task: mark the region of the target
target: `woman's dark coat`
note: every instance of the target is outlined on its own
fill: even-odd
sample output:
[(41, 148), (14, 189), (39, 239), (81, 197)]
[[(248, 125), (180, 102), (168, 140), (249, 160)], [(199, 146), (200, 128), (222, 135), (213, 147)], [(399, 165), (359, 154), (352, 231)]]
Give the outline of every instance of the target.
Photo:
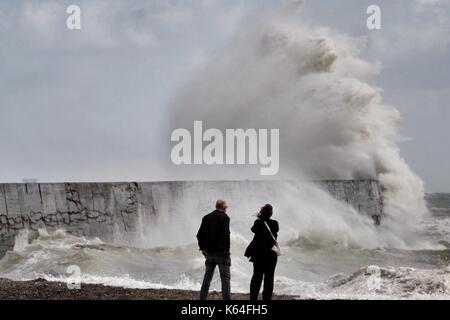
[[(251, 229), (251, 231), (255, 234), (253, 239), (247, 248), (244, 255), (249, 258), (255, 258), (253, 257), (263, 256), (269, 253), (276, 242), (272, 237), (263, 220), (257, 219)], [(268, 225), (271, 230), (274, 237), (277, 238), (279, 230), (279, 226), (277, 220), (268, 219), (266, 221)]]

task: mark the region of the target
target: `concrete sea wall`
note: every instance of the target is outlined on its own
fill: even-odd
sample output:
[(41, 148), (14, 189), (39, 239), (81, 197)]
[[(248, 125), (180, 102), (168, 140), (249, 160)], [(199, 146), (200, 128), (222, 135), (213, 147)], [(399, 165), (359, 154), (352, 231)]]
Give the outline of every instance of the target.
[[(205, 209), (214, 199), (209, 199), (207, 193), (212, 190), (220, 190), (215, 194), (246, 198), (262, 190), (267, 192), (281, 182), (258, 181), (224, 182), (187, 182), (150, 182), (136, 183), (132, 182), (116, 183), (42, 183), (0, 184), (0, 257), (13, 246), (15, 237), (21, 229), (35, 230), (42, 228), (53, 230), (62, 228), (74, 235), (95, 236), (107, 241), (113, 241), (116, 235), (135, 231), (140, 222), (139, 215), (143, 212), (148, 215), (171, 214), (180, 211), (180, 198), (203, 198)], [(376, 180), (353, 180), (351, 181), (319, 181), (315, 182), (337, 199), (346, 202), (362, 213), (372, 216), (382, 216), (383, 210), (381, 187)]]

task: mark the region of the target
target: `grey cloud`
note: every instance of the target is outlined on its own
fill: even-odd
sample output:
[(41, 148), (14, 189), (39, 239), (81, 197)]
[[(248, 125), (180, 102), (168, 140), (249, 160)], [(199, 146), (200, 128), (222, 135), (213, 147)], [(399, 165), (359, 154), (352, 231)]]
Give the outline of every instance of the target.
[[(75, 0), (83, 9), (83, 31), (70, 33), (65, 27), (65, 7), (75, 1), (0, 1), (0, 164), (5, 170), (0, 171), (0, 181), (19, 181), (23, 178), (34, 177), (44, 180), (140, 180), (163, 179), (167, 174), (162, 170), (169, 157), (159, 149), (167, 137), (163, 134), (168, 105), (175, 92), (190, 77), (191, 72), (209, 60), (226, 45), (244, 21), (261, 18), (280, 2), (255, 0), (209, 1), (127, 1)], [(381, 74), (371, 81), (383, 89), (386, 102), (394, 104), (402, 111), (402, 134), (413, 139), (401, 145), (403, 155), (416, 172), (425, 179), (429, 191), (450, 191), (449, 149), (445, 144), (450, 138), (449, 93), (450, 76), (447, 71), (450, 63), (449, 44), (449, 2), (441, 0), (378, 1), (383, 11), (383, 30), (370, 33), (365, 27), (365, 8), (374, 1), (365, 0), (341, 1), (307, 1), (299, 14), (292, 17), (340, 30), (367, 39), (367, 46), (363, 56), (381, 63)]]

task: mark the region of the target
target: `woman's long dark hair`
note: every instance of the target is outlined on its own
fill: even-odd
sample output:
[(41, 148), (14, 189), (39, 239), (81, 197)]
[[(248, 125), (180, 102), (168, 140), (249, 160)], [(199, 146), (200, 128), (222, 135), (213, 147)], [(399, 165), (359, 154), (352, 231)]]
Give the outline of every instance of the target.
[(260, 211), (257, 215), (258, 218), (262, 220), (269, 220), (271, 217), (273, 213), (273, 209), (272, 205), (268, 204), (267, 204), (263, 206)]

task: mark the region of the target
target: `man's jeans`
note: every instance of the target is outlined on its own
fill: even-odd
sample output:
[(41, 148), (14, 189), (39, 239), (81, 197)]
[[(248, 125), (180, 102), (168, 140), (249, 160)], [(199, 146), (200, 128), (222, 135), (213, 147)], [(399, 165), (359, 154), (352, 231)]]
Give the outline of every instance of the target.
[(222, 287), (222, 294), (223, 300), (231, 300), (230, 285), (230, 273), (231, 259), (229, 254), (221, 253), (207, 253), (205, 264), (206, 268), (200, 295), (200, 300), (206, 300), (208, 295), (210, 284), (213, 277), (216, 265), (218, 265), (219, 269)]

